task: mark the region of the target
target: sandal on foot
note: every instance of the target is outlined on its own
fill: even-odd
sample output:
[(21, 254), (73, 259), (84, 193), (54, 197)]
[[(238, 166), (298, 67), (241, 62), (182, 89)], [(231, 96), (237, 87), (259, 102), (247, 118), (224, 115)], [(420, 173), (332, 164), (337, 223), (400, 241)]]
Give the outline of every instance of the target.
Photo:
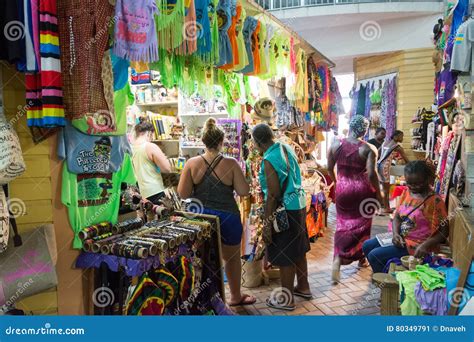
[(359, 260), (358, 265), (359, 268), (366, 268), (370, 266), (370, 265), (367, 259), (365, 258), (361, 260)]
[(299, 291), (295, 289), (293, 293), (295, 295), (293, 296), (301, 297), (301, 298), (309, 300), (313, 298), (313, 295), (310, 293), (304, 293)]
[(294, 304), (288, 304), (286, 305), (280, 304), (271, 300), (271, 298), (267, 298), (266, 300), (266, 304), (268, 307), (280, 310), (289, 311), (294, 311), (296, 307)]
[(247, 294), (242, 294), (241, 297), (240, 301), (236, 303), (229, 303), (229, 306), (233, 307), (236, 306), (240, 306), (251, 305), (255, 303), (256, 302), (256, 298)]

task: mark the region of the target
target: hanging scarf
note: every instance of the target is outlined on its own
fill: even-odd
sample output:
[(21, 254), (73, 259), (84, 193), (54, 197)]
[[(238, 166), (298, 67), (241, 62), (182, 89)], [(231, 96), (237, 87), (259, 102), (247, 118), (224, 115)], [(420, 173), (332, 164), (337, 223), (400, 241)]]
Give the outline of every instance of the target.
[(113, 48), (114, 54), (128, 60), (150, 62), (158, 60), (158, 49), (154, 17), (157, 11), (157, 8), (154, 0), (117, 0), (115, 11), (116, 22), (115, 23), (114, 44)]
[(32, 8), (32, 13), (37, 12), (33, 15), (39, 15), (39, 25), (40, 29), (39, 33), (40, 51), (41, 60), (38, 66), (39, 72), (31, 74), (26, 74), (25, 78), (26, 88), (27, 110), (27, 126), (46, 127), (64, 126), (65, 122), (64, 113), (59, 43), (56, 0), (39, 0), (39, 8)]

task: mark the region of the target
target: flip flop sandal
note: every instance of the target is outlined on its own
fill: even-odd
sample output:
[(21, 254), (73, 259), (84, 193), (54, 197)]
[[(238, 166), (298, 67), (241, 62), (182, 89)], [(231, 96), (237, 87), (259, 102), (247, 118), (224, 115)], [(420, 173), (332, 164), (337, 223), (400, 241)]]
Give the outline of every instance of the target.
[(266, 300), (266, 304), (268, 307), (280, 310), (289, 311), (294, 311), (296, 307), (293, 303), (293, 305), (281, 305), (277, 303), (273, 303), (270, 298), (267, 298)]
[(249, 295), (242, 295), (241, 298), (240, 302), (233, 304), (229, 304), (230, 307), (240, 306), (251, 305), (255, 303), (257, 299)]
[(313, 298), (313, 296), (310, 292), (309, 294), (307, 293), (303, 293), (296, 290), (294, 290), (293, 294), (295, 295), (293, 296), (301, 297), (301, 298), (309, 300)]

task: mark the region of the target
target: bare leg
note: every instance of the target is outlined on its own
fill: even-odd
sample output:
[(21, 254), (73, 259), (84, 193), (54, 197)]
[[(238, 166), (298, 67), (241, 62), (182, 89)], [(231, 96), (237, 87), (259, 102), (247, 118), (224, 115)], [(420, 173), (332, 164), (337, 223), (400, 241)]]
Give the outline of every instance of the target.
[(296, 267), (294, 265), (290, 266), (280, 266), (280, 271), (281, 285), (282, 287), (287, 289), (291, 295), (291, 301), (288, 305), (293, 305), (294, 303), (293, 293), (294, 287), (294, 283), (296, 271)]
[(223, 245), (222, 246), (223, 258), (225, 262), (225, 270), (228, 281), (229, 286), (231, 295), (230, 301), (230, 305), (233, 305), (239, 303), (244, 299), (247, 301), (255, 301), (255, 298), (248, 296), (247, 295), (245, 299), (243, 294), (241, 294), (241, 266), (240, 251), (241, 247), (240, 244), (235, 246)]
[(386, 212), (390, 211), (390, 205), (389, 201), (390, 191), (390, 183), (383, 183), (384, 201), (383, 206)]
[(335, 256), (333, 261), (332, 274), (332, 280), (333, 284), (336, 284), (340, 282), (340, 270), (341, 262), (339, 256)]
[(295, 289), (299, 291), (298, 292), (306, 294), (310, 294), (311, 292), (308, 280), (308, 269), (306, 256), (305, 256), (295, 263), (296, 269), (297, 285)]

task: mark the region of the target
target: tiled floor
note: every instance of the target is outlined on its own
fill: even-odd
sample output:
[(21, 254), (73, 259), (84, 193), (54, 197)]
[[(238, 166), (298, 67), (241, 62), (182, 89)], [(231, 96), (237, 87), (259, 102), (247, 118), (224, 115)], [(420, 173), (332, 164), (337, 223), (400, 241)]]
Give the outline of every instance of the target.
[[(253, 305), (237, 307), (232, 308), (236, 314), (243, 315), (376, 315), (380, 313), (379, 306), (380, 290), (371, 284), (372, 271), (368, 268), (359, 269), (356, 263), (341, 268), (341, 283), (337, 285), (331, 285), (331, 267), (333, 255), (333, 238), (335, 227), (335, 213), (334, 206), (331, 206), (327, 229), (324, 237), (319, 238), (316, 242), (311, 244), (311, 250), (308, 255), (309, 280), (314, 299), (310, 300), (305, 300), (295, 297), (297, 306), (296, 310), (289, 312), (268, 308), (265, 303), (265, 299), (269, 297), (273, 290), (279, 287), (279, 281), (270, 281), (270, 284), (251, 289), (243, 288), (243, 292), (254, 295), (258, 301)], [(388, 217), (375, 217), (373, 222), (372, 235), (386, 230)]]

